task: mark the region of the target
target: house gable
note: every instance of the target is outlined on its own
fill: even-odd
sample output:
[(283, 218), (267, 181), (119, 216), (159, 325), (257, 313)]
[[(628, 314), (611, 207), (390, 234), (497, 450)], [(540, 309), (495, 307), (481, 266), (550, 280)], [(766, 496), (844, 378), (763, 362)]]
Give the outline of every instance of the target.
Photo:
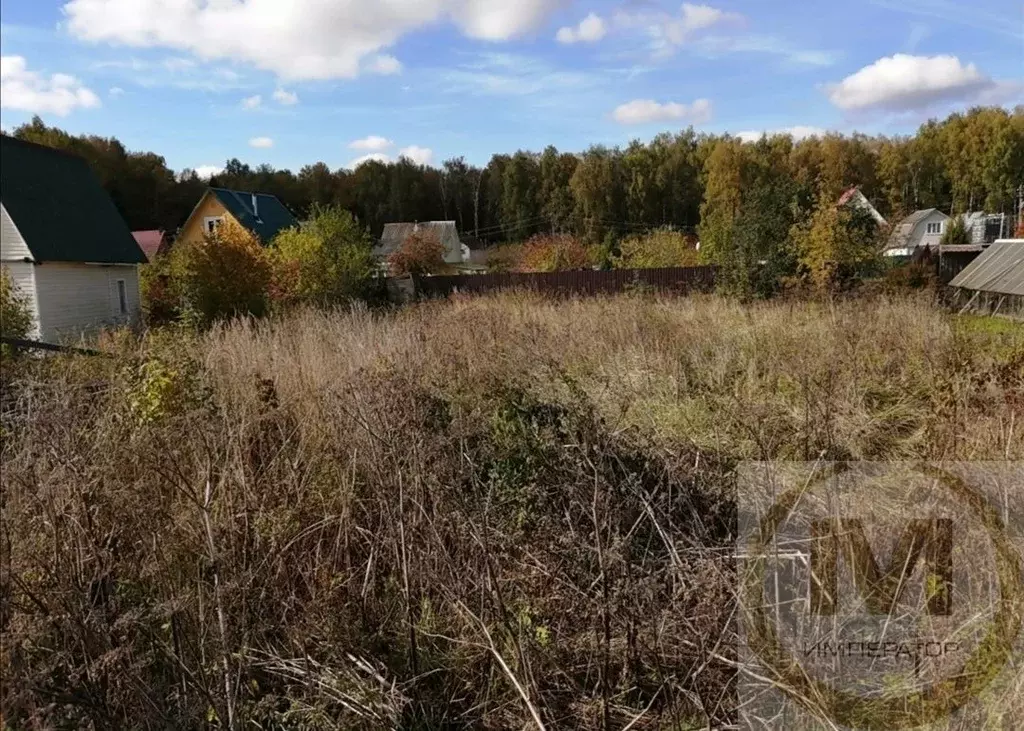
[(16, 238), (5, 224), (5, 238), (10, 237), (13, 250), (17, 238), (27, 247), (33, 260), (40, 262), (83, 262), (136, 264), (145, 262), (145, 257), (111, 199), (82, 157), (0, 134), (0, 201), (18, 235)]
[(224, 206), (217, 196), (208, 190), (200, 200), (181, 229), (178, 238), (179, 242), (186, 243), (202, 241), (207, 232), (207, 220), (220, 218), (239, 223)]
[(902, 220), (894, 229), (887, 243), (884, 253), (888, 256), (911, 256), (921, 247), (933, 248), (937, 250), (950, 219), (947, 215), (937, 209), (932, 208), (917, 211)]
[[(298, 222), (287, 208), (273, 195), (238, 191), (220, 188), (209, 188), (204, 194), (182, 228), (178, 238), (184, 242), (200, 240), (208, 233), (207, 227), (209, 220), (217, 218), (228, 218), (252, 233), (264, 244), (268, 243), (281, 231), (298, 225)], [(253, 209), (253, 198), (257, 200)]]
[(32, 255), (20, 232), (5, 208), (0, 202), (0, 261), (8, 262), (19, 261), (32, 261)]

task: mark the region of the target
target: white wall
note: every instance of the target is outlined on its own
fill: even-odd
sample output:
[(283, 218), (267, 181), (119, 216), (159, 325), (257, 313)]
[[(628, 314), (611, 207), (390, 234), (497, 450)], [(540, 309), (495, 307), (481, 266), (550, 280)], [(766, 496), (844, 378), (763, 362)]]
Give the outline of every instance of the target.
[(37, 339), (39, 335), (39, 322), (34, 273), (36, 267), (33, 263), (21, 261), (7, 261), (0, 263), (0, 267), (10, 279), (15, 288), (28, 306), (33, 318), (33, 326), (28, 335), (29, 339)]
[(4, 206), (0, 202), (0, 261), (23, 261), (27, 258), (33, 258), (24, 240)]
[[(50, 343), (72, 342), (93, 335), (102, 327), (110, 327), (138, 322), (140, 311), (138, 265), (107, 265), (74, 263), (48, 262), (34, 267), (35, 286), (39, 311), (40, 339)], [(117, 283), (118, 279), (124, 279), (127, 298), (127, 316), (120, 313)]]
[(39, 334), (39, 324), (34, 273), (34, 265), (25, 259), (31, 259), (31, 253), (4, 206), (0, 202), (0, 266), (10, 279), (12, 283), (28, 306), (33, 317), (33, 330), (28, 334), (30, 338), (37, 338)]
[[(921, 247), (921, 246), (938, 247), (942, 237), (950, 221), (949, 217), (940, 211), (934, 211), (921, 221), (918, 222), (908, 243), (908, 246)], [(942, 223), (941, 232), (936, 234), (927, 234), (928, 227), (927, 224), (941, 222)]]

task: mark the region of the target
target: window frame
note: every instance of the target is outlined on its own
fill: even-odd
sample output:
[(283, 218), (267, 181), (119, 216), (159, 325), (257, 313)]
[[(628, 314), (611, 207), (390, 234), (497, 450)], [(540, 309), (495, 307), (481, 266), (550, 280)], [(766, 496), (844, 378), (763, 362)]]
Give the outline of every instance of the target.
[(943, 222), (939, 221), (940, 222), (928, 222), (926, 225), (926, 234), (931, 235), (940, 235), (943, 233), (942, 228)]
[(208, 235), (213, 234), (218, 227), (222, 225), (224, 217), (222, 216), (204, 216), (203, 222), (204, 234)]
[(128, 300), (126, 280), (124, 279), (117, 279), (116, 282), (117, 296), (118, 294), (119, 313), (122, 315), (128, 315)]

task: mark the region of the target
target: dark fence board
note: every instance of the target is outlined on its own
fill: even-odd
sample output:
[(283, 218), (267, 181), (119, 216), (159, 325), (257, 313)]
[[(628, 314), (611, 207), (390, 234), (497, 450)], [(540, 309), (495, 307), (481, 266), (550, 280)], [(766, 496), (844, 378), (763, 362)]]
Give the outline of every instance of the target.
[(60, 352), (94, 356), (109, 356), (109, 354), (101, 351), (90, 349), (59, 345), (37, 341), (3, 337), (0, 342), (8, 345), (17, 350), (38, 350), (54, 352)]
[(448, 296), (454, 292), (475, 293), (502, 290), (526, 290), (559, 295), (585, 294), (589, 295), (617, 293), (634, 288), (648, 288), (682, 294), (713, 290), (715, 282), (716, 266), (598, 271), (584, 270), (543, 273), (507, 273), (413, 277), (415, 291), (418, 296), (433, 297)]

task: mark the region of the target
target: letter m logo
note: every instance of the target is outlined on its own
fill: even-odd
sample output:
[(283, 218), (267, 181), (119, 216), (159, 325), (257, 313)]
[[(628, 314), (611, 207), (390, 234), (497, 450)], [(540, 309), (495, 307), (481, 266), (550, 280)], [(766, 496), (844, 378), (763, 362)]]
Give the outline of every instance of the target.
[(838, 559), (841, 553), (850, 569), (855, 586), (872, 614), (891, 614), (896, 607), (919, 560), (923, 558), (925, 565), (925, 588), (928, 614), (947, 616), (952, 612), (952, 521), (948, 519), (912, 520), (896, 542), (886, 567), (883, 572), (870, 547), (861, 521), (856, 519), (827, 519), (813, 522), (811, 528), (811, 582), (810, 586), (811, 612), (822, 615), (835, 615), (838, 592)]

